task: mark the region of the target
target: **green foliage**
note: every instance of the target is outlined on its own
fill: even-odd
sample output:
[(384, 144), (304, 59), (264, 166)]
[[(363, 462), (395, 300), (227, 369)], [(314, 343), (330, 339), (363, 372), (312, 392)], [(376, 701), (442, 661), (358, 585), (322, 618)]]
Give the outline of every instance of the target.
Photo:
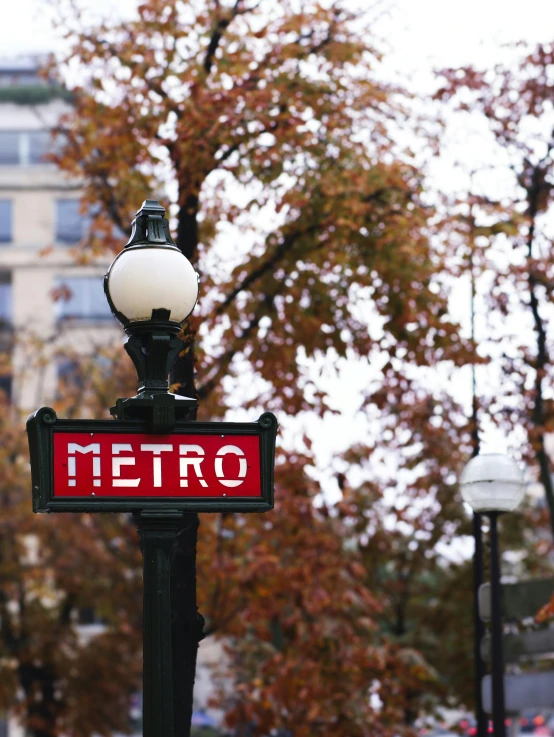
[(220, 731), (210, 727), (192, 727), (191, 732), (191, 737), (222, 737), (222, 733)]

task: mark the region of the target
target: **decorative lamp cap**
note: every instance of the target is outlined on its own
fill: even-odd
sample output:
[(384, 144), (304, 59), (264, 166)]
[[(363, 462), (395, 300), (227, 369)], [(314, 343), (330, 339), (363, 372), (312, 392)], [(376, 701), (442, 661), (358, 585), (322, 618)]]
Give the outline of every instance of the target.
[(169, 230), (169, 222), (165, 215), (165, 210), (157, 200), (145, 200), (140, 208), (137, 212), (132, 224), (132, 230), (130, 238), (125, 247), (126, 248), (141, 244), (158, 244), (176, 247)]

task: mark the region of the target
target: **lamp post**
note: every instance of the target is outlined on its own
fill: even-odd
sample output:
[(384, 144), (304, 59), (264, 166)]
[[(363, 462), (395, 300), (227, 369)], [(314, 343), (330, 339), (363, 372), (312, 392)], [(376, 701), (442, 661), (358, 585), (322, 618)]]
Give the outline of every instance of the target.
[(484, 662), (481, 656), (481, 641), (485, 632), (484, 624), (479, 614), (479, 605), (478, 598), (480, 586), (484, 583), (484, 565), (482, 528), (481, 515), (473, 511), (472, 527), (474, 542), (473, 571), (473, 592), (474, 596), (473, 607), (474, 637), (475, 695), (475, 709), (477, 728), (477, 737), (488, 737), (488, 718), (483, 708), (481, 688), (481, 683), (486, 671)]
[[(182, 325), (195, 306), (198, 294), (198, 277), (191, 264), (173, 242), (164, 210), (156, 200), (146, 200), (136, 215), (129, 241), (110, 266), (104, 280), (105, 293), (113, 313), (122, 324), (128, 336), (125, 347), (135, 366), (138, 377), (138, 393), (135, 397), (118, 400), (110, 413), (119, 420), (145, 419), (152, 433), (166, 434), (174, 430), (176, 419), (189, 419), (197, 404), (197, 400), (168, 393), (168, 376), (172, 364), (183, 345), (178, 335)], [(175, 737), (174, 715), (171, 636), (170, 566), (171, 552), (183, 518), (183, 511), (162, 508), (135, 513), (143, 561), (144, 585), (143, 682), (143, 720), (145, 737)], [(159, 473), (161, 478), (161, 458), (157, 458)]]
[[(271, 412), (264, 412), (256, 422), (197, 422), (194, 415), (197, 399), (170, 394), (167, 375), (183, 344), (179, 337), (181, 326), (196, 304), (199, 280), (192, 266), (172, 241), (164, 210), (157, 201), (147, 200), (136, 214), (130, 240), (111, 265), (105, 277), (105, 291), (111, 308), (129, 336), (125, 345), (138, 373), (138, 393), (134, 397), (118, 399), (111, 411), (114, 420), (62, 419), (49, 406), (36, 410), (26, 421), (31, 463), (33, 512), (133, 513), (138, 529), (144, 570), (143, 707), (144, 737), (189, 737), (196, 656), (200, 632), (197, 626), (185, 638), (191, 645), (185, 654), (182, 639), (178, 655), (172, 652), (172, 634), (179, 636), (180, 615), (184, 599), (198, 623), (196, 604), (196, 531), (187, 539), (186, 576), (184, 585), (182, 559), (178, 571), (173, 559), (177, 539), (187, 528), (184, 515), (201, 512), (266, 512), (274, 508), (273, 482), (277, 420)], [(187, 591), (174, 610), (171, 593), (180, 588)], [(180, 667), (175, 678), (175, 663), (186, 658), (186, 668)]]
[(512, 458), (499, 454), (482, 454), (471, 459), (463, 470), (460, 481), (462, 497), (472, 508), (476, 514), (486, 514), (490, 521), (490, 539), (491, 545), (490, 566), (491, 615), (492, 685), (492, 698), (494, 737), (505, 737), (504, 668), (502, 638), (500, 563), (499, 559), (497, 522), (500, 514), (515, 510), (524, 496), (525, 486), (522, 472)]

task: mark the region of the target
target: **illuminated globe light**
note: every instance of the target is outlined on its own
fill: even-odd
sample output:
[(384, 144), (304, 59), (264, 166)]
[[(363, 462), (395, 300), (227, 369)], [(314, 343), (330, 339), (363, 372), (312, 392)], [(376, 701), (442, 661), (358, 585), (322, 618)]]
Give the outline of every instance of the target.
[(460, 480), (460, 486), (463, 500), (469, 504), (476, 513), (499, 512), (510, 512), (517, 508), (523, 499), (525, 492), (525, 484), (523, 474), (516, 462), (511, 457), (501, 454), (482, 454), (471, 459), (464, 468)]

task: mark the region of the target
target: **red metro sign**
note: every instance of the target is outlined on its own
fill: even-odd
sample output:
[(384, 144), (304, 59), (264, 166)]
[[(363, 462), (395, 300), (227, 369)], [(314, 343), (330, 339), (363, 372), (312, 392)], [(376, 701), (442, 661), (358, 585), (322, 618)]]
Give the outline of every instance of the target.
[(276, 421), (272, 413), (265, 413), (257, 423), (219, 423), (179, 422), (171, 435), (145, 434), (143, 423), (126, 421), (59, 420), (50, 408), (43, 408), (30, 417), (27, 426), (30, 444), (33, 479), (33, 509), (38, 512), (59, 511), (133, 511), (150, 508), (185, 509), (199, 511), (264, 511), (273, 507), (273, 471)]

